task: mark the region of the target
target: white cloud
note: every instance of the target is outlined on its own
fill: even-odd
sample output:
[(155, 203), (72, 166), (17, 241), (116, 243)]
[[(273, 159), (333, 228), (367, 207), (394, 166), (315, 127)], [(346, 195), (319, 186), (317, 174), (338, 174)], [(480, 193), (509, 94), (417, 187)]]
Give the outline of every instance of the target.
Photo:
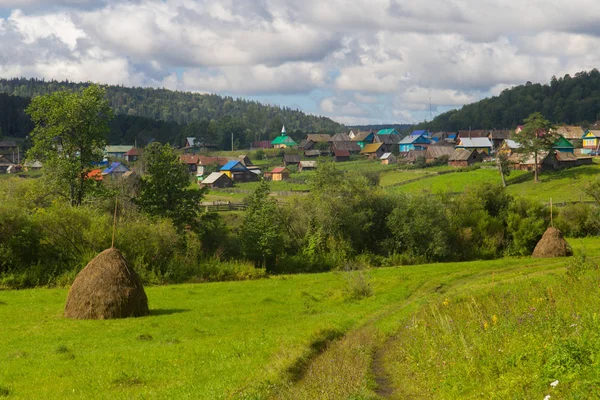
[(549, 78), (596, 67), (600, 64), (600, 54), (596, 50), (600, 44), (600, 4), (595, 0), (574, 0), (570, 2), (478, 0), (361, 0), (304, 0), (201, 0), (59, 0), (52, 2), (37, 0), (0, 0), (0, 9), (7, 11), (9, 16), (0, 20), (0, 73), (4, 76), (32, 76), (59, 79), (86, 80), (133, 85), (163, 86), (168, 88), (248, 95), (300, 94), (314, 100), (313, 112), (324, 112), (343, 121), (418, 120), (428, 116), (430, 94), (433, 108), (458, 107), (486, 96), (499, 94), (505, 88), (526, 82), (547, 82)]

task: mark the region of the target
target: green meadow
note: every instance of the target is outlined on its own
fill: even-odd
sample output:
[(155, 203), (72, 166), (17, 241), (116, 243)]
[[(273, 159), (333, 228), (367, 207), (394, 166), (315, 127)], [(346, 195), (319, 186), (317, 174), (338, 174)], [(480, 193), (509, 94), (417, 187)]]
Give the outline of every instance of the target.
[[(501, 260), (420, 265), (306, 275), (277, 276), (255, 281), (146, 287), (152, 315), (135, 319), (100, 321), (67, 320), (61, 316), (68, 289), (36, 289), (17, 291), (0, 291), (0, 397), (15, 399), (143, 398), (254, 399), (282, 398), (299, 399), (349, 399), (403, 398), (406, 393), (418, 394), (416, 398), (475, 398), (498, 386), (497, 398), (544, 398), (550, 377), (564, 382), (560, 392), (579, 384), (581, 391), (595, 386), (600, 356), (596, 319), (599, 275), (597, 270), (577, 272), (570, 281), (565, 278), (572, 259), (548, 259), (510, 258)], [(545, 308), (525, 328), (497, 353), (496, 345), (513, 332), (524, 306), (536, 305), (532, 299), (543, 298), (549, 286), (557, 305), (554, 315)], [(579, 353), (567, 346), (566, 361), (552, 361), (543, 376), (530, 369), (538, 365), (534, 346), (555, 345), (543, 357), (560, 357), (569, 340), (590, 344), (583, 361), (569, 361)], [(571, 245), (594, 261), (599, 255), (599, 239), (574, 240)], [(458, 328), (433, 337), (448, 318), (455, 318)], [(576, 329), (562, 329), (572, 322), (572, 314), (582, 315)], [(410, 342), (398, 333), (413, 328), (416, 333)], [(500, 357), (503, 361), (500, 376), (490, 363)], [(484, 304), (472, 312), (465, 311), (472, 296), (476, 304)], [(559, 286), (572, 281), (589, 291), (584, 297), (577, 286)], [(439, 375), (432, 367), (454, 362)], [(501, 308), (515, 304), (514, 310), (502, 315)], [(504, 298), (503, 303), (496, 305), (489, 299)], [(489, 342), (475, 338), (496, 335)], [(432, 310), (444, 308), (442, 318)], [(583, 300), (564, 300), (581, 296)], [(527, 378), (515, 378), (527, 372)]]

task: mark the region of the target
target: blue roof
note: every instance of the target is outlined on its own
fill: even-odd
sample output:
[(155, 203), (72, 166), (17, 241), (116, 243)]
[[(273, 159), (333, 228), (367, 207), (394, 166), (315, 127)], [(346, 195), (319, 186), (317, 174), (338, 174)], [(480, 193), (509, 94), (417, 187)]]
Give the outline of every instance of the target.
[(409, 135), (412, 136), (416, 136), (427, 135), (427, 130), (415, 130)]
[(220, 171), (245, 171), (249, 170), (239, 161), (233, 160), (227, 163), (222, 167), (221, 167)]
[(403, 145), (404, 144), (413, 144), (415, 143), (420, 144), (418, 143), (425, 144), (429, 144), (430, 142), (428, 138), (422, 135), (417, 135), (419, 136), (407, 136), (400, 141), (399, 144)]
[[(113, 171), (123, 163), (120, 162), (112, 162), (109, 167), (105, 169), (102, 173), (105, 174), (109, 174), (113, 172)], [(126, 170), (130, 170), (124, 165), (122, 166), (125, 167)]]

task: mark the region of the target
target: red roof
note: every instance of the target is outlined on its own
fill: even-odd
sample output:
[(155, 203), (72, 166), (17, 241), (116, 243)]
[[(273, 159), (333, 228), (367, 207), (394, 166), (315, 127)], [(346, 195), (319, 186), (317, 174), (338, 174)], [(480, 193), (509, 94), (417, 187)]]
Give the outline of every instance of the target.
[(208, 165), (215, 164), (220, 166), (224, 166), (226, 164), (231, 160), (226, 157), (215, 157), (201, 156), (197, 156), (198, 158), (198, 164), (203, 165)]
[(182, 163), (189, 164), (199, 164), (199, 157), (201, 156), (190, 154), (183, 154), (185, 155), (180, 155), (180, 160)]
[(133, 148), (126, 152), (125, 155), (126, 156), (140, 156), (141, 154), (141, 150), (134, 147)]
[(337, 157), (348, 157), (350, 156), (350, 152), (347, 150), (339, 150), (335, 149), (334, 151), (334, 155)]
[(103, 180), (102, 171), (101, 169), (94, 169), (87, 173), (86, 178), (87, 179), (92, 179), (97, 181), (101, 181)]
[(286, 167), (276, 167), (270, 172), (275, 173), (282, 173), (287, 171), (289, 172)]

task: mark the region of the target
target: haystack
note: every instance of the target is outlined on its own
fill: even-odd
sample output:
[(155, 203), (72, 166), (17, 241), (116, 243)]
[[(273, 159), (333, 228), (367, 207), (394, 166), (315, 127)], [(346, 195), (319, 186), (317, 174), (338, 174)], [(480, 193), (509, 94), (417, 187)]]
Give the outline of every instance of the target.
[(133, 269), (129, 267), (119, 250), (111, 248), (102, 252), (92, 260), (88, 264), (77, 276), (69, 292), (65, 309), (65, 316), (74, 319), (111, 319), (143, 316), (149, 313), (147, 297), (140, 279)]
[(563, 257), (572, 255), (572, 250), (564, 238), (559, 230), (553, 227), (549, 227), (535, 247), (532, 257), (536, 258), (540, 258)]

